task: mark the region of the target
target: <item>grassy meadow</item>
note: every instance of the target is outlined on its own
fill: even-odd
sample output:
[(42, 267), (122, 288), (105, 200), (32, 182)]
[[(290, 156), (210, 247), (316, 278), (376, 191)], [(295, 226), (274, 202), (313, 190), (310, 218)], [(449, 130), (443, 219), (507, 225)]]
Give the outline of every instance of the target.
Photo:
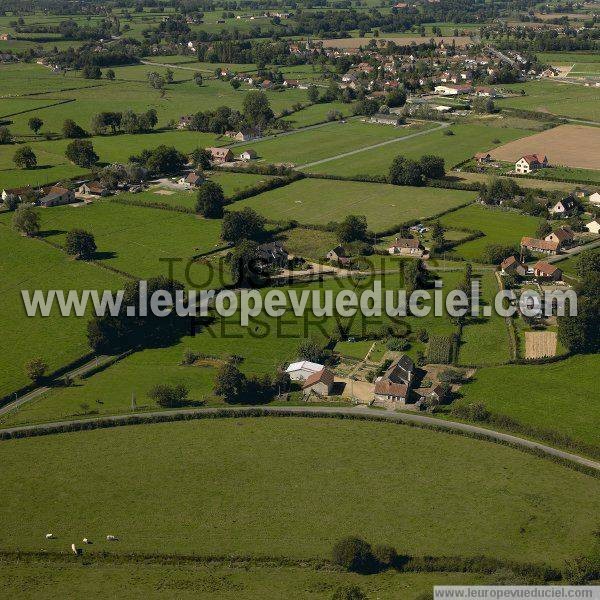
[(472, 383), (463, 386), (461, 403), (483, 402), (493, 413), (507, 415), (524, 424), (542, 429), (557, 431), (578, 441), (598, 445), (597, 424), (600, 417), (600, 406), (592, 393), (600, 363), (600, 354), (571, 357), (556, 363), (539, 365), (509, 365), (478, 370)]
[(454, 165), (472, 156), (477, 152), (490, 149), (516, 139), (529, 135), (533, 132), (524, 129), (499, 126), (499, 122), (493, 121), (485, 125), (480, 123), (451, 125), (450, 129), (454, 135), (448, 135), (448, 129), (439, 130), (420, 136), (366, 151), (352, 156), (336, 159), (306, 168), (311, 172), (343, 176), (370, 175), (387, 175), (393, 159), (399, 154), (418, 160), (424, 154), (433, 154), (445, 158), (447, 171)]
[[(390, 424), (312, 419), (268, 418), (214, 420), (116, 428), (4, 442), (0, 445), (0, 459), (3, 465), (3, 510), (0, 514), (0, 548), (30, 550), (65, 548), (85, 536), (95, 542), (85, 550), (88, 555), (106, 550), (121, 553), (131, 552), (306, 557), (328, 557), (334, 542), (345, 535), (359, 535), (375, 543), (393, 544), (402, 553), (421, 555), (490, 555), (508, 559), (561, 564), (564, 559), (590, 550), (600, 508), (600, 482), (596, 479), (513, 449), (478, 440)], [(403, 508), (401, 516), (391, 516), (389, 507), (398, 502)], [(193, 507), (202, 507), (202, 520), (189, 515)], [(112, 545), (104, 540), (109, 532), (120, 539)], [(58, 540), (44, 540), (46, 531), (53, 531)], [(318, 506), (336, 507), (331, 510), (314, 510)]]
[(21, 296), (21, 290), (82, 289), (116, 289), (122, 286), (122, 278), (88, 263), (74, 261), (58, 250), (38, 240), (26, 239), (10, 230), (10, 221), (1, 214), (0, 231), (0, 319), (2, 325), (3, 346), (8, 350), (0, 355), (0, 397), (29, 383), (24, 370), (25, 362), (37, 356), (44, 358), (51, 372), (89, 352), (86, 336), (86, 318), (63, 318), (56, 308), (48, 318), (39, 316), (31, 318), (26, 315)]
[(269, 218), (275, 220), (295, 220), (304, 224), (326, 224), (333, 221), (340, 222), (347, 214), (366, 215), (369, 228), (375, 231), (381, 231), (401, 223), (417, 219), (423, 219), (469, 202), (475, 199), (476, 193), (470, 192), (423, 187), (393, 186), (393, 185), (306, 178), (287, 186), (275, 189), (231, 205), (230, 210), (240, 210), (246, 207), (250, 207)]
[(471, 205), (443, 216), (440, 220), (445, 227), (459, 227), (482, 231), (484, 236), (468, 242), (461, 244), (454, 249), (454, 253), (468, 260), (482, 261), (486, 246), (493, 244), (499, 244), (519, 246), (522, 236), (534, 236), (539, 223), (539, 219), (512, 211), (490, 208), (480, 205)]

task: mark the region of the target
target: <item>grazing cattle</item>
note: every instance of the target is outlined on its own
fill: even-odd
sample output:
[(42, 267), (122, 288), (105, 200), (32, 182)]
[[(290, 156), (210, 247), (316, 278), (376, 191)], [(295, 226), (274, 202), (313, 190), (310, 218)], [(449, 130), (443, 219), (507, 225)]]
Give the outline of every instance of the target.
[(73, 543), (71, 546), (71, 549), (74, 554), (78, 556), (81, 554), (82, 554), (82, 550), (76, 547), (77, 546)]
[(46, 539), (55, 539), (55, 538), (54, 534), (50, 533), (47, 533), (45, 536)]
[(112, 535), (107, 535), (106, 537), (107, 541), (118, 541), (118, 538), (116, 536)]
[(91, 541), (87, 538), (83, 538), (82, 542), (85, 544), (91, 544)]

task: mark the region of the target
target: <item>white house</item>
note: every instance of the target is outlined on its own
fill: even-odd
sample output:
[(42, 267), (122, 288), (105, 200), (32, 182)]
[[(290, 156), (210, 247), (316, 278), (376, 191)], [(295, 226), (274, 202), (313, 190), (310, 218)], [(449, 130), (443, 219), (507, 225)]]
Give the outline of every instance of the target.
[(291, 363), (287, 368), (285, 372), (289, 374), (291, 381), (306, 381), (310, 376), (320, 372), (325, 368), (324, 365), (304, 360), (306, 361)]
[(586, 229), (591, 233), (596, 235), (600, 234), (600, 222), (597, 220), (593, 220), (585, 225)]
[(599, 192), (595, 192), (588, 197), (588, 201), (592, 204), (598, 206), (600, 206), (600, 194)]
[(558, 202), (552, 207), (549, 210), (550, 214), (560, 217), (565, 217), (569, 215), (575, 211), (577, 207), (575, 200), (571, 197), (566, 197)]
[(245, 161), (249, 161), (254, 159), (258, 156), (257, 155), (256, 151), (252, 149), (249, 149), (241, 153), (240, 158), (241, 160)]
[(515, 164), (515, 172), (522, 174), (530, 173), (535, 170), (544, 167), (548, 167), (548, 160), (545, 155), (541, 156), (536, 154), (526, 155), (520, 158)]

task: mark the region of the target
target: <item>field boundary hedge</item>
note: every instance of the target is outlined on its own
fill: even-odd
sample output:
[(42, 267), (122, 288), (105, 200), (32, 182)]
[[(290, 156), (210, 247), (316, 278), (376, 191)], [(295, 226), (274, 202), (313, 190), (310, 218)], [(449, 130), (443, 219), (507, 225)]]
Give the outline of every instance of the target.
[(110, 202), (131, 206), (151, 208), (187, 214), (196, 214), (194, 210), (191, 208), (179, 205), (173, 205), (163, 202), (144, 201), (133, 198), (120, 198), (116, 196), (111, 198), (110, 197)]

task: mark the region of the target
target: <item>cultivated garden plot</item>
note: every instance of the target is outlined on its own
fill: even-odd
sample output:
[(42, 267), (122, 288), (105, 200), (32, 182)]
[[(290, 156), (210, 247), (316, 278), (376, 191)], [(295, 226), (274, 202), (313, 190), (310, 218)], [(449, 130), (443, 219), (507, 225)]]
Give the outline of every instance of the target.
[(555, 331), (524, 331), (525, 343), (525, 357), (531, 359), (551, 357), (556, 355), (557, 345), (557, 336)]

